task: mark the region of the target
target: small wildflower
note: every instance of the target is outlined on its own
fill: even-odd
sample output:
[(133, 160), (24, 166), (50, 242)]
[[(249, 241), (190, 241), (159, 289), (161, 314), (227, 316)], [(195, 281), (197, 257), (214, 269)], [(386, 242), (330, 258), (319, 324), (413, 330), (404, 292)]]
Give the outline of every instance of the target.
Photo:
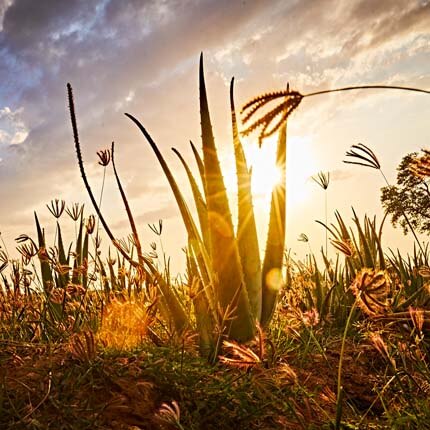
[(430, 278), (430, 267), (426, 266), (421, 266), (418, 270), (419, 275), (423, 277), (424, 278)]
[(318, 325), (320, 321), (320, 317), (317, 309), (315, 308), (311, 308), (313, 309), (308, 310), (303, 313), (302, 319), (304, 324), (308, 327), (314, 327)]

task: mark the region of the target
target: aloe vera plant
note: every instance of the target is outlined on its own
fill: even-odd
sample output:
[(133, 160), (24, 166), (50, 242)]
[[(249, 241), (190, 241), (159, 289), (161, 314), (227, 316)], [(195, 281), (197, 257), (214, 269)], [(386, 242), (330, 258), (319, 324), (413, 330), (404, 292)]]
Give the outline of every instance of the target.
[[(254, 338), (256, 322), (267, 328), (272, 318), (282, 280), (285, 238), (286, 196), (286, 152), (287, 120), (304, 98), (332, 92), (362, 89), (388, 88), (429, 93), (428, 91), (404, 87), (372, 86), (349, 87), (312, 93), (303, 95), (297, 91), (286, 90), (263, 95), (253, 99), (242, 108), (243, 122), (247, 127), (241, 134), (246, 135), (260, 127), (259, 143), (278, 131), (277, 163), (282, 175), (282, 182), (273, 189), (265, 254), (261, 263), (252, 202), (251, 183), (251, 173), (248, 168), (238, 130), (233, 97), (233, 80), (230, 90), (233, 142), (236, 164), (238, 191), (238, 225), (235, 231), (212, 128), (203, 69), (203, 56), (200, 57), (199, 84), (202, 149), (202, 157), (192, 143), (192, 150), (198, 166), (203, 193), (184, 158), (178, 151), (174, 150), (186, 171), (192, 190), (198, 214), (200, 230), (194, 220), (177, 183), (158, 146), (138, 119), (128, 113), (124, 114), (132, 120), (145, 137), (157, 158), (172, 190), (188, 235), (187, 263), (190, 285), (195, 287), (193, 302), (202, 347), (216, 353), (222, 336), (244, 341)], [(69, 101), (75, 145), (82, 177), (98, 216), (108, 235), (124, 258), (155, 280), (176, 328), (179, 332), (192, 324), (177, 293), (158, 271), (149, 259), (142, 255), (133, 219), (116, 173), (117, 180), (137, 246), (138, 254), (137, 263), (120, 247), (109, 229), (93, 196), (84, 171), (76, 122), (71, 86), (68, 84)], [(255, 120), (255, 114), (268, 104), (279, 99), (283, 101), (259, 119)], [(366, 259), (373, 257), (364, 249)]]
[[(238, 131), (233, 94), (233, 79), (230, 88), (230, 96), (233, 142), (236, 166), (238, 193), (238, 217), (237, 230), (234, 231), (233, 222), (212, 128), (203, 69), (203, 57), (201, 57), (199, 73), (200, 110), (202, 138), (202, 158), (193, 144), (192, 147), (198, 166), (204, 193), (201, 193), (197, 182), (188, 165), (180, 153), (174, 149), (185, 169), (191, 186), (201, 228), (198, 230), (177, 184), (158, 147), (142, 124), (132, 115), (126, 114), (138, 127), (152, 147), (169, 182), (180, 210), (189, 238), (188, 267), (193, 277), (197, 278), (200, 286), (198, 290), (199, 302), (195, 303), (198, 325), (206, 327), (211, 326), (208, 322), (204, 324), (200, 314), (206, 312), (213, 317), (212, 326), (219, 326), (222, 319), (225, 323), (222, 334), (235, 339), (246, 341), (254, 337), (256, 321), (267, 327), (273, 314), (280, 283), (284, 252), (285, 224), (285, 182), (273, 189), (266, 254), (261, 264), (256, 225), (252, 202), (251, 177)], [(286, 152), (286, 124), (279, 133), (277, 157), (277, 163), (285, 178)], [(215, 335), (211, 341), (216, 342)]]

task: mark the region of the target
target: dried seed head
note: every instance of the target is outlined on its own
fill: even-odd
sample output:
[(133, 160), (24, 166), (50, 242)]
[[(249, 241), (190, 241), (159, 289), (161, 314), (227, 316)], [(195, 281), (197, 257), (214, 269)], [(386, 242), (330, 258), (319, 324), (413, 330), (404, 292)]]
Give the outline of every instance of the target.
[(378, 159), (372, 150), (360, 142), (359, 144), (350, 146), (352, 149), (346, 152), (346, 156), (353, 160), (347, 160), (342, 161), (347, 164), (352, 164), (359, 165), (376, 169), (380, 170), (381, 166)]
[(243, 107), (241, 112), (244, 116), (242, 121), (244, 125), (254, 117), (257, 111), (266, 106), (271, 102), (282, 97), (283, 101), (260, 118), (251, 123), (242, 133), (243, 136), (247, 136), (256, 129), (261, 128), (258, 139), (260, 146), (263, 139), (270, 136), (280, 129), (280, 128), (287, 120), (290, 115), (299, 105), (303, 97), (298, 91), (290, 91), (288, 84), (287, 86), (287, 90), (274, 93), (270, 93), (254, 98)]
[(170, 403), (163, 403), (156, 414), (155, 414), (158, 421), (171, 425), (175, 428), (183, 428), (180, 425), (180, 409), (178, 404), (175, 400)]
[(64, 212), (65, 206), (65, 202), (64, 200), (54, 199), (56, 200), (51, 200), (50, 205), (46, 205), (48, 209), (54, 217), (58, 219), (62, 214)]
[(382, 314), (386, 311), (389, 305), (388, 298), (390, 281), (386, 272), (381, 270), (377, 271), (373, 269), (363, 268), (356, 276), (351, 286), (351, 289), (355, 296), (361, 309), (367, 314), (371, 316)]
[(380, 333), (376, 332), (372, 332), (369, 334), (369, 338), (371, 342), (375, 348), (381, 355), (383, 357), (391, 363), (395, 369), (396, 365), (394, 358), (390, 356), (390, 354), (387, 346)]
[(411, 306), (410, 306), (408, 310), (412, 321), (414, 326), (420, 334), (422, 331), (423, 327), (425, 318), (424, 315), (424, 310), (420, 309), (416, 309)]
[(111, 153), (110, 149), (105, 149), (107, 150), (102, 150), (97, 152), (97, 154), (100, 160), (98, 163), (100, 165), (104, 167), (106, 167), (109, 163), (111, 159)]
[(340, 241), (341, 240), (330, 239), (330, 241), (334, 248), (341, 252), (347, 257), (351, 257), (354, 255), (355, 251), (354, 247), (350, 240), (345, 239)]
[(95, 219), (94, 215), (90, 215), (87, 221), (86, 226), (87, 233), (90, 235), (94, 232), (95, 226)]
[(327, 190), (330, 180), (330, 173), (328, 172), (325, 173), (321, 171), (322, 172), (319, 172), (315, 178), (315, 176), (311, 176), (315, 183), (317, 183), (323, 190)]
[(237, 342), (231, 341), (224, 341), (223, 345), (226, 351), (230, 356), (219, 356), (220, 362), (229, 366), (246, 370), (252, 368), (261, 364), (261, 360), (259, 356), (247, 346), (238, 344)]
[(430, 278), (430, 267), (426, 266), (421, 266), (418, 270), (418, 274), (424, 278)]
[(307, 243), (308, 241), (309, 243), (309, 239), (307, 235), (303, 233), (301, 233), (298, 238), (297, 240), (303, 242)]
[(73, 221), (77, 221), (82, 214), (83, 213), (84, 205), (79, 205), (79, 203), (74, 203), (71, 208), (66, 208), (66, 213), (71, 217)]

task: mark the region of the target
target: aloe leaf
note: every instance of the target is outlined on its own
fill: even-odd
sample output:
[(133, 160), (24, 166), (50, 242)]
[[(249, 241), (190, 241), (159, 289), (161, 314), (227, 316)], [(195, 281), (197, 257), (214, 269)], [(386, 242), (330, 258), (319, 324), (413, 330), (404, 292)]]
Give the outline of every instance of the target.
[(248, 295), (244, 283), (244, 279), (237, 244), (234, 234), (232, 220), (225, 187), (215, 144), (210, 117), (203, 70), (203, 54), (200, 58), (199, 79), (200, 108), (203, 154), (203, 158), (206, 186), (206, 202), (208, 210), (210, 241), (210, 253), (215, 274), (217, 278), (216, 288), (220, 304), (223, 310), (234, 308), (234, 318), (229, 325), (228, 330), (231, 337), (243, 341), (253, 338), (255, 330), (255, 323), (252, 316)]
[(276, 304), (278, 293), (282, 284), (282, 270), (284, 253), (285, 237), (286, 209), (286, 136), (287, 123), (285, 122), (282, 126), (279, 132), (277, 151), (277, 165), (281, 172), (282, 181), (274, 187), (272, 193), (270, 215), (269, 226), (262, 272), (263, 291), (262, 300), (262, 312), (261, 323), (263, 327), (268, 325), (273, 315)]
[(187, 174), (191, 187), (196, 207), (200, 225), (203, 241), (207, 251), (209, 248), (209, 239), (208, 220), (208, 216), (207, 207), (203, 197), (199, 189), (196, 181), (188, 165), (180, 153), (174, 148), (172, 148), (173, 152), (177, 155), (181, 162)]
[(164, 158), (152, 138), (140, 122), (129, 113), (124, 114), (134, 122), (145, 137), (153, 150), (165, 174), (176, 200), (185, 226), (188, 233), (193, 251), (196, 255), (199, 266), (200, 273), (205, 283), (209, 283), (211, 280), (210, 261), (204, 248), (202, 240), (181, 192)]
[[(178, 186), (169, 168), (157, 146), (150, 135), (139, 121), (128, 113), (124, 114), (134, 122), (145, 137), (153, 150), (167, 178), (176, 200), (184, 223), (189, 236), (192, 249), (197, 260), (201, 277), (205, 285), (213, 284), (210, 262), (199, 234), (191, 215)], [(165, 299), (170, 311), (178, 314), (178, 320), (187, 320), (185, 312), (182, 307), (182, 312), (180, 312), (181, 305), (177, 298), (166, 283), (148, 259), (146, 263), (157, 280), (160, 291)]]
[(193, 256), (190, 250), (190, 244), (187, 251), (187, 259), (188, 281), (190, 289), (192, 293), (192, 299), (195, 313), (197, 329), (199, 336), (199, 350), (201, 355), (209, 359), (214, 349), (214, 324), (215, 320), (212, 317), (209, 303), (201, 280), (199, 279), (197, 265)]
[(34, 212), (36, 226), (37, 230), (39, 251), (39, 259), (41, 267), (42, 284), (45, 292), (50, 291), (51, 287), (52, 289), (53, 279), (51, 269), (48, 261), (45, 256), (46, 252), (46, 245), (44, 233), (40, 225), (36, 212)]
[(206, 189), (206, 185), (204, 167), (203, 161), (198, 151), (192, 141), (190, 141), (190, 144), (196, 161), (204, 190)]
[(256, 224), (254, 213), (251, 185), (251, 175), (247, 165), (245, 155), (238, 131), (233, 93), (234, 87), (234, 78), (232, 78), (230, 86), (230, 100), (232, 124), (233, 141), (237, 176), (238, 198), (238, 217), (237, 240), (240, 257), (251, 309), (254, 319), (260, 320), (261, 316), (262, 300), (262, 285), (260, 251), (259, 248)]

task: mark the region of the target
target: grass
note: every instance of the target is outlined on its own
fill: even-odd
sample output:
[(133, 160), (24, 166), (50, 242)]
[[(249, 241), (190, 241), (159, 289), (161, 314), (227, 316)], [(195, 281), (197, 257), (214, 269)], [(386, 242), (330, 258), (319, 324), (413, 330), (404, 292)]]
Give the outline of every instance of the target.
[[(367, 312), (359, 294), (351, 301), (349, 288), (332, 295), (329, 311), (322, 315), (315, 307), (317, 300), (316, 279), (320, 279), (322, 292), (337, 291), (329, 285), (346, 276), (346, 271), (339, 271), (338, 278), (320, 273), (313, 261), (288, 263), (288, 281), (269, 330), (259, 330), (256, 339), (250, 343), (224, 342), (220, 357), (212, 364), (200, 356), (196, 331), (192, 329), (179, 334), (168, 324), (162, 307), (155, 308), (156, 298), (129, 287), (130, 277), (119, 258), (109, 262), (114, 276), (105, 278), (110, 287), (100, 292), (89, 287), (83, 300), (81, 290), (54, 298), (35, 288), (11, 290), (3, 268), (0, 331), (1, 354), (0, 428), (12, 429), (166, 428), (170, 429), (231, 428), (255, 429), (370, 428), (426, 428), (430, 415), (428, 396), (430, 389), (430, 372), (428, 366), (430, 315), (425, 306), (412, 303), (404, 310), (389, 309), (383, 312)], [(386, 306), (392, 306), (396, 285), (401, 288), (397, 272), (389, 267), (388, 290), (382, 293), (371, 283), (355, 278), (355, 289)], [(64, 303), (62, 318), (49, 310), (52, 303)], [(183, 303), (191, 300), (188, 288), (178, 288)], [(422, 302), (425, 293), (421, 292), (415, 299)], [(19, 265), (11, 266), (12, 276)], [(27, 269), (19, 267), (21, 275)]]
[[(234, 231), (212, 132), (201, 58), (200, 69), (200, 95), (203, 143), (203, 159), (192, 144), (200, 175), (201, 185), (194, 177), (184, 158), (176, 151), (190, 181), (199, 217), (200, 230), (194, 221), (176, 181), (155, 142), (137, 119), (127, 114), (148, 140), (172, 189), (188, 233), (186, 273), (173, 282), (167, 258), (154, 242), (147, 251), (138, 238), (135, 222), (115, 165), (113, 148), (98, 152), (104, 180), (107, 166), (112, 165), (132, 234), (122, 239), (115, 238), (102, 214), (103, 186), (100, 195), (95, 197), (85, 173), (71, 85), (68, 90), (74, 140), (81, 174), (98, 217), (86, 214), (83, 206), (54, 200), (47, 206), (56, 223), (55, 238), (48, 238), (35, 213), (36, 237), (19, 235), (16, 259), (0, 248), (0, 428), (9, 429), (419, 429), (430, 428), (430, 383), (429, 350), (430, 317), (429, 248), (418, 241), (411, 256), (383, 249), (382, 236), (385, 217), (380, 224), (366, 215), (363, 220), (353, 210), (353, 223), (350, 227), (336, 210), (334, 224), (321, 223), (327, 234), (321, 262), (310, 251), (305, 261), (295, 261), (284, 253), (285, 187), (279, 186), (272, 193), (266, 255), (261, 262), (253, 217), (250, 176), (239, 137), (231, 83), (230, 101), (240, 203), (238, 229)], [(286, 120), (304, 98), (326, 92), (303, 95), (288, 88), (285, 92), (272, 93), (255, 99), (245, 106), (245, 122), (254, 120), (244, 134), (261, 127), (260, 140), (279, 130), (277, 163), (285, 168)], [(361, 143), (348, 152), (348, 163), (362, 165), (382, 171), (376, 155)], [(258, 120), (251, 119), (259, 109), (282, 97), (283, 102)], [(75, 239), (67, 245), (61, 229), (72, 219)], [(114, 248), (102, 253), (100, 223)], [(317, 181), (326, 192), (329, 182), (329, 173), (320, 173)], [(148, 226), (161, 242), (162, 224)], [(276, 288), (271, 288), (270, 272), (276, 268)]]

